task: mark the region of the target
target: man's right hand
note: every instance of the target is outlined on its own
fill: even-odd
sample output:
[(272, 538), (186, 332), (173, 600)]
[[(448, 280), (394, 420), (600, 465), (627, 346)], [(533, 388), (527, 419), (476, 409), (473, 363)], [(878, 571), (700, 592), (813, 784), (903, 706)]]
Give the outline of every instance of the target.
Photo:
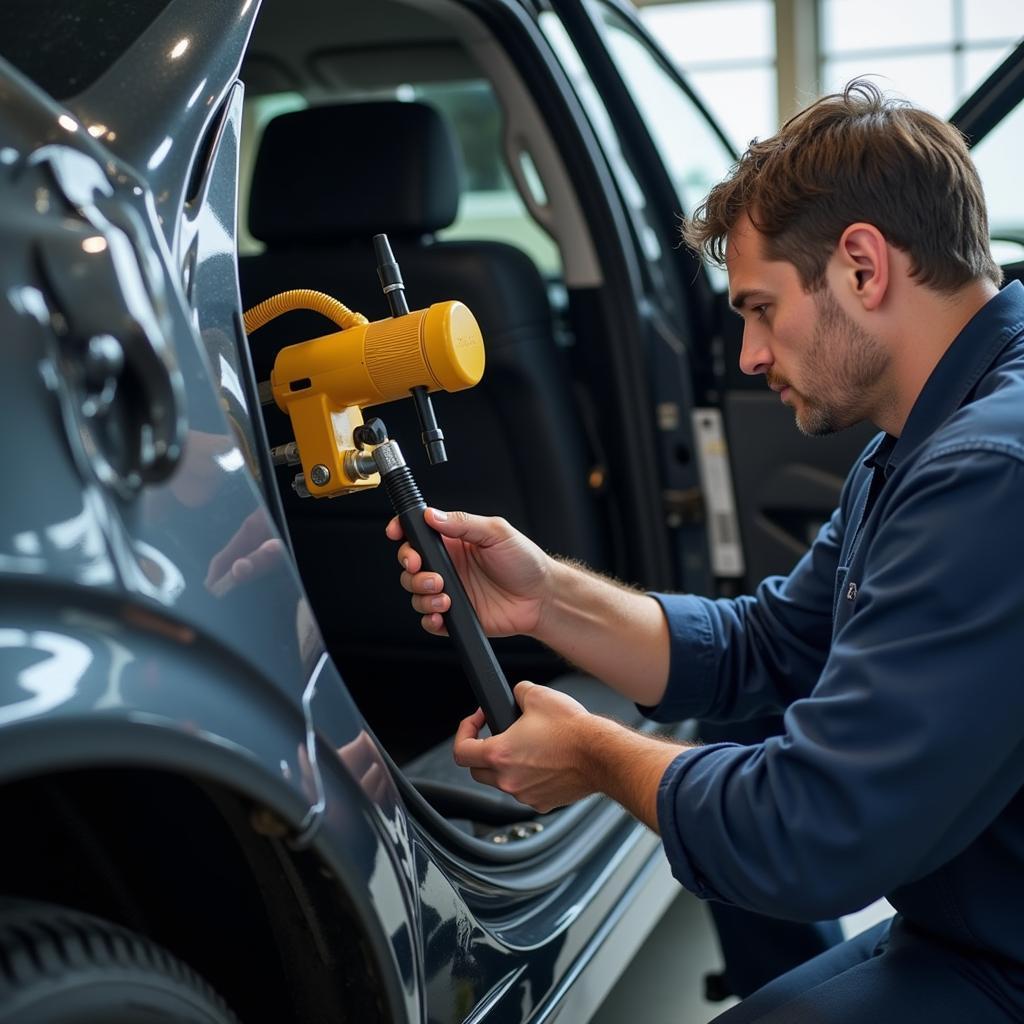
[[(460, 512), (442, 512), (429, 508), (424, 511), (425, 521), (442, 536), (450, 557), (486, 633), (491, 636), (528, 635), (535, 633), (541, 620), (549, 590), (554, 562), (544, 551), (501, 518), (483, 517)], [(412, 607), (421, 614), (423, 629), (435, 635), (447, 635), (442, 614), (450, 608), (450, 598), (444, 591), (445, 582), (438, 573), (423, 571), (421, 555), (405, 540), (398, 550), (398, 559), (404, 570), (400, 579), (402, 587), (412, 594)], [(396, 542), (405, 536), (396, 517), (386, 527), (387, 536)]]

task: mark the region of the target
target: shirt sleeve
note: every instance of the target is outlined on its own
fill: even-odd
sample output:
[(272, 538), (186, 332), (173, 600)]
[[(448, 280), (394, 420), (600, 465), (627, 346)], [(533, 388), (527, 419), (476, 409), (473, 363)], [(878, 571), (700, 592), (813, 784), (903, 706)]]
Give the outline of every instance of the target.
[(809, 697), (796, 700), (785, 713), (785, 732), (753, 748), (721, 743), (684, 752), (668, 767), (658, 793), (659, 824), (676, 878), (698, 894), (776, 916), (813, 920), (844, 914), (930, 872), (963, 850), (990, 824), (1020, 788), (1024, 766), (1019, 722), (1024, 721), (1024, 686), (1020, 685), (1020, 647), (1024, 629), (1024, 592), (1015, 563), (1020, 549), (1020, 510), (1024, 505), (1024, 463), (1004, 451), (942, 452), (916, 468), (911, 482), (892, 492), (867, 556), (855, 612), (837, 635), (820, 680)]
[(822, 528), (813, 545), (787, 577), (768, 577), (751, 596), (717, 600), (691, 595), (651, 594), (661, 604), (670, 633), (670, 670), (664, 698), (656, 707), (640, 707), (641, 712), (653, 720), (669, 722), (692, 718), (714, 721), (736, 721), (781, 710), (811, 691), (826, 662), (832, 631), (832, 602), (846, 519), (845, 500)]

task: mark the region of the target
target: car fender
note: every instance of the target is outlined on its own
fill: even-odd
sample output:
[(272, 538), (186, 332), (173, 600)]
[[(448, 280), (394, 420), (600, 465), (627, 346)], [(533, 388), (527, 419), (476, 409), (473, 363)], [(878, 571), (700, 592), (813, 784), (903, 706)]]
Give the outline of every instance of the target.
[[(292, 848), (312, 851), (344, 890), (373, 953), (393, 1020), (422, 1020), (422, 985), (416, 958), (416, 899), (405, 815), (389, 776), (367, 793), (364, 766), (376, 748), (325, 654), (308, 682), (302, 707), (295, 707), (278, 688), (259, 678), (239, 659), (168, 619), (134, 605), (108, 603), (88, 593), (88, 609), (68, 594), (23, 594), (21, 601), (0, 591), (0, 787), (26, 779), (86, 768), (154, 769), (215, 784), (251, 804), (264, 821), (279, 825)], [(354, 768), (336, 753), (335, 740), (314, 728), (314, 705), (319, 717), (330, 715), (325, 732), (363, 745), (363, 761)], [(123, 818), (130, 827), (133, 806), (126, 801)]]

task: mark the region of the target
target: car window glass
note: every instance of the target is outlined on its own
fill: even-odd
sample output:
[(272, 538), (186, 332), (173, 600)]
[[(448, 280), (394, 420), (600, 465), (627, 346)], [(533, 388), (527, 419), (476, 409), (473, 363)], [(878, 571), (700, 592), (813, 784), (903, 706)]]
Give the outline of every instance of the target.
[(1024, 191), (1020, 187), (1019, 170), (1021, 140), (1024, 136), (1024, 102), (1022, 102), (980, 141), (971, 152), (983, 184), (988, 210), (993, 255), (998, 263), (1004, 264), (1024, 260)]
[(591, 8), (604, 35), (605, 41), (652, 137), (662, 155), (677, 191), (684, 212), (691, 212), (704, 198), (711, 187), (723, 178), (733, 162), (733, 155), (694, 101), (679, 84), (648, 44), (619, 12), (600, 4), (592, 4)]
[[(440, 240), (472, 239), (500, 241), (517, 247), (526, 252), (545, 276), (562, 276), (562, 265), (557, 245), (532, 217), (514, 184), (506, 162), (502, 143), (503, 119), (498, 101), (489, 83), (479, 80), (434, 84), (409, 84), (398, 89), (399, 98), (425, 102), (435, 107), (452, 128), (461, 152), (464, 171), (463, 187), (457, 219), (454, 224), (436, 233)], [(543, 188), (531, 161), (523, 168), (535, 197), (544, 201)]]
[[(711, 187), (724, 177), (734, 162), (733, 154), (696, 103), (665, 66), (659, 56), (620, 13), (600, 3), (590, 3), (590, 7), (608, 48), (647, 128), (662, 157), (679, 199), (681, 213), (690, 213), (703, 201)], [(715, 289), (724, 289), (728, 283), (724, 272), (709, 263), (708, 272)]]
[[(557, 245), (532, 217), (517, 190), (508, 169), (502, 145), (502, 112), (490, 84), (478, 79), (425, 84), (403, 83), (389, 88), (338, 97), (342, 101), (395, 99), (428, 103), (439, 111), (451, 128), (460, 151), (464, 170), (463, 187), (457, 218), (451, 226), (436, 232), (439, 240), (483, 240), (504, 242), (527, 252), (544, 276), (561, 277), (562, 263)], [(308, 105), (302, 94), (293, 92), (254, 97), (246, 102), (246, 117), (240, 169), (240, 210), (246, 212), (253, 167), (262, 131), (273, 117)], [(246, 256), (260, 251), (263, 246), (249, 234), (244, 222), (239, 230), (239, 253)], [(537, 199), (544, 202), (543, 187), (527, 155), (523, 171)]]
[(260, 139), (264, 130), (271, 120), (279, 115), (304, 108), (308, 105), (304, 96), (296, 91), (255, 96), (246, 99), (243, 110), (243, 124), (240, 141), (239, 166), (239, 187), (237, 245), (239, 256), (249, 256), (263, 251), (263, 244), (250, 234), (248, 224), (249, 202), (253, 172)]
[(656, 232), (650, 226), (646, 198), (622, 149), (615, 126), (603, 100), (571, 38), (559, 18), (554, 13), (544, 12), (540, 17), (541, 27), (559, 58), (560, 63), (568, 76), (593, 128), (601, 143), (602, 151), (608, 161), (624, 202), (633, 215), (633, 225), (648, 260), (655, 261), (662, 255)]

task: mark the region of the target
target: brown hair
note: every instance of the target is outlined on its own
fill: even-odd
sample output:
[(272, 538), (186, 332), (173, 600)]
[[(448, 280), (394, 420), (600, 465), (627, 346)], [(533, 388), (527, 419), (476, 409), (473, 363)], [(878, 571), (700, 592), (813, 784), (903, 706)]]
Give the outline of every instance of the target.
[(1003, 275), (990, 254), (987, 216), (981, 184), (961, 133), (950, 124), (905, 102), (885, 97), (872, 82), (855, 78), (842, 93), (826, 96), (788, 121), (772, 138), (753, 141), (725, 179), (715, 187), (682, 228), (684, 242), (720, 266), (724, 263), (727, 236), (744, 212), (765, 238), (765, 256), (794, 264), (807, 291), (822, 288), (827, 264), (846, 226), (861, 220), (877, 226), (889, 243), (909, 254), (913, 275), (919, 283), (948, 294), (981, 277), (1000, 285)]

